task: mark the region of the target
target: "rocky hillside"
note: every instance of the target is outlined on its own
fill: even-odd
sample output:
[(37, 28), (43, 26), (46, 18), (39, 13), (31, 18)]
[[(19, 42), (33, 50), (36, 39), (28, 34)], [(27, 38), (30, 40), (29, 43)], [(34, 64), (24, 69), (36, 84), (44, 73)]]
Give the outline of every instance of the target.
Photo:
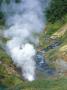
[[(1, 37), (3, 35), (0, 33), (1, 36), (0, 37), (0, 90), (67, 90), (67, 0), (52, 0), (52, 4), (51, 4), (46, 13), (47, 21), (45, 29), (40, 35), (39, 42), (40, 40), (38, 50), (43, 52), (46, 59), (51, 67), (55, 68), (60, 76), (61, 77), (55, 77), (43, 80), (37, 80), (29, 83), (29, 82), (23, 80), (20, 75), (20, 69), (18, 73), (18, 70), (14, 64), (13, 63), (11, 59), (7, 54), (2, 47), (2, 46), (1, 42), (5, 43), (6, 39)], [(0, 30), (1, 32), (1, 30), (4, 26), (5, 25), (4, 12), (3, 14), (1, 10), (0, 13)], [(8, 5), (10, 0), (3, 0), (3, 1), (7, 1)], [(17, 4), (20, 0), (16, 0)], [(0, 5), (2, 1), (2, 0), (0, 0)], [(7, 87), (7, 89), (3, 89), (6, 87)]]
[(2, 85), (7, 86), (12, 86), (17, 84), (21, 82), (22, 82), (21, 78), (16, 69), (16, 68), (11, 59), (5, 52), (1, 47), (0, 50), (0, 85), (4, 84)]
[(67, 2), (66, 0), (62, 1), (64, 0), (57, 0), (59, 1), (53, 0), (52, 0), (50, 5), (46, 12), (47, 23), (46, 26), (45, 30), (40, 34), (40, 48), (44, 53), (45, 51), (45, 56), (48, 61), (50, 62), (51, 66), (54, 66), (60, 74), (61, 73), (62, 73), (66, 75), (67, 71), (66, 67), (67, 69), (67, 12), (66, 10), (67, 6)]
[[(55, 68), (59, 71), (57, 72), (65, 72), (66, 74), (67, 70), (67, 23), (63, 24), (62, 27), (61, 25), (59, 29), (54, 31), (55, 32), (49, 33), (48, 27), (49, 29), (48, 25), (47, 28), (46, 26), (47, 30), (45, 28), (45, 30), (41, 35), (43, 36), (40, 36), (40, 46), (43, 52), (44, 50), (46, 58), (46, 59), (50, 61), (49, 62), (52, 64), (50, 65), (54, 64), (52, 65), (56, 67)], [(55, 29), (55, 28), (53, 25), (54, 29)]]

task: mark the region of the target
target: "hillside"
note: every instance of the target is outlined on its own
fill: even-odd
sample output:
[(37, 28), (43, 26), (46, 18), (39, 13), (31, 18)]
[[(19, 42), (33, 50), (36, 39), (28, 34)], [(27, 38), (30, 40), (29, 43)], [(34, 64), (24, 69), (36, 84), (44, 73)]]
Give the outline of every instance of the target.
[[(67, 78), (66, 80), (67, 76), (67, 25), (66, 23), (62, 25), (62, 27), (61, 25), (59, 29), (51, 34), (48, 33), (48, 28), (47, 26), (47, 30), (43, 31), (46, 33), (42, 33), (45, 35), (40, 36), (42, 40), (40, 41), (41, 45), (40, 47), (42, 51), (42, 48), (44, 52), (46, 48), (47, 48), (47, 49), (45, 53), (46, 58), (49, 62), (49, 66), (50, 65), (55, 68), (56, 68), (56, 69), (60, 76), (61, 75), (60, 77), (54, 77), (50, 79), (50, 78), (46, 80), (37, 80), (31, 83), (26, 82), (26, 83), (22, 80), (21, 79), (21, 78), (18, 73), (15, 67), (15, 65), (13, 65), (13, 64), (10, 57), (8, 56), (2, 48), (0, 48), (0, 69), (1, 67), (0, 72), (0, 82), (1, 84), (7, 86), (5, 87), (10, 87), (8, 86), (12, 87), (9, 89), (9, 88), (6, 90), (14, 90), (12, 89), (17, 90), (15, 89), (22, 90), (45, 90), (43, 89), (49, 90), (50, 87), (50, 90), (64, 90), (62, 89), (66, 90), (67, 86), (66, 84), (67, 82)], [(45, 44), (42, 44), (42, 41), (43, 39)], [(44, 41), (44, 38), (47, 38), (47, 40), (45, 39)], [(50, 47), (48, 48), (46, 47)]]
[(62, 75), (61, 73), (65, 74), (66, 76), (67, 71), (66, 67), (67, 69), (67, 14), (66, 10), (67, 6), (67, 2), (66, 0), (62, 1), (64, 0), (55, 1), (57, 0), (52, 0), (52, 1), (49, 8), (47, 9), (46, 14), (47, 22), (45, 30), (40, 34), (40, 47), (41, 49), (45, 54), (46, 59), (51, 63), (51, 66), (54, 66), (57, 70), (58, 73)]
[[(36, 80), (32, 82), (24, 81), (24, 80), (21, 76), (21, 74), (20, 69), (16, 68), (15, 64), (12, 61), (12, 60), (3, 48), (2, 48), (4, 44), (7, 40), (8, 39), (3, 38), (1, 32), (0, 35), (0, 90), (67, 90), (67, 0), (52, 0), (52, 4), (49, 5), (51, 6), (47, 9), (46, 14), (46, 22), (47, 20), (44, 31), (41, 34), (40, 32), (39, 39), (39, 48), (38, 46), (37, 50), (43, 53), (45, 58), (48, 63), (50, 67), (54, 68), (56, 71), (57, 75), (53, 77), (45, 78), (43, 80), (39, 79), (41, 80)], [(4, 14), (1, 10), (0, 13), (0, 31), (4, 28), (5, 24), (5, 21)], [(10, 2), (9, 0), (4, 0), (7, 1), (7, 4), (11, 3)], [(16, 0), (16, 1), (18, 4), (20, 0)], [(0, 5), (2, 1), (3, 0), (0, 0)]]
[(9, 88), (5, 90), (66, 90), (67, 88), (67, 83), (66, 85), (67, 81), (67, 78), (62, 78), (60, 79), (59, 77), (58, 79), (52, 80), (53, 79), (47, 80), (42, 80), (34, 81), (30, 83), (26, 82), (22, 84), (21, 82), (20, 84), (13, 87), (9, 89)]
[[(64, 71), (65, 68), (65, 71), (66, 71), (66, 64), (67, 64), (67, 24), (65, 24), (59, 28), (61, 28), (54, 32), (54, 33), (51, 34), (51, 35), (49, 35), (49, 37), (47, 37), (48, 35), (47, 35), (48, 32), (46, 31), (46, 34), (44, 35), (45, 37), (44, 38), (42, 36), (41, 39), (43, 40), (43, 42), (40, 42), (42, 44), (41, 47), (44, 48), (43, 51), (46, 51), (45, 55), (48, 61), (49, 60), (50, 63), (52, 64), (53, 63), (53, 66), (54, 64), (57, 64), (55, 65), (58, 69), (61, 69), (61, 71)], [(47, 40), (44, 40), (44, 38), (47, 38)], [(44, 42), (44, 44), (42, 44)], [(57, 66), (57, 65), (59, 65)], [(42, 45), (43, 45), (43, 46)], [(59, 66), (59, 67), (58, 67)]]
[(21, 82), (22, 82), (22, 81), (20, 77), (18, 72), (17, 72), (16, 68), (11, 59), (5, 52), (1, 47), (0, 50), (0, 85), (3, 84), (5, 86), (12, 86)]

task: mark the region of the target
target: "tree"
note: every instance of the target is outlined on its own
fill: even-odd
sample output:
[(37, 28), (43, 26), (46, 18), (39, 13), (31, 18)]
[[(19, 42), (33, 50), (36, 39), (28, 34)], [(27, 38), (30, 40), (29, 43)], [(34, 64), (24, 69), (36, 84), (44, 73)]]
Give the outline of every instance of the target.
[(46, 13), (46, 17), (48, 22), (50, 22), (54, 23), (56, 20), (61, 19), (62, 19), (62, 18), (67, 12), (67, 0), (52, 0), (50, 4), (49, 8), (47, 8)]

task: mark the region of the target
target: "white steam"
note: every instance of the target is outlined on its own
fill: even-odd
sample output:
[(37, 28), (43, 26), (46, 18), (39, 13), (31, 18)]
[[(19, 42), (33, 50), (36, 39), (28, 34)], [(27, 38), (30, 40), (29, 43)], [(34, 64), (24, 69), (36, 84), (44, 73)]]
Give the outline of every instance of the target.
[[(10, 38), (9, 39), (6, 44), (6, 47), (7, 51), (12, 58), (13, 62), (18, 66), (16, 67), (20, 67), (22, 71), (23, 75), (25, 79), (31, 81), (35, 79), (35, 67), (36, 69), (35, 64), (34, 57), (36, 53), (36, 49), (35, 51), (33, 44), (32, 46), (33, 43), (36, 44), (38, 43), (38, 33), (42, 32), (40, 31), (43, 30), (44, 26), (44, 22), (43, 11), (42, 5), (40, 0), (21, 0), (21, 2), (17, 3), (16, 4), (15, 0), (10, 0), (10, 3), (8, 4), (7, 5), (4, 1), (2, 4), (1, 8), (4, 13), (5, 13), (6, 22), (7, 30), (5, 30), (4, 35), (6, 38)], [(46, 5), (45, 6), (46, 8)]]
[[(17, 46), (13, 47), (12, 48), (13, 41), (9, 41), (7, 44), (7, 45), (9, 48), (10, 54), (13, 60), (13, 62), (18, 66), (16, 67), (21, 67), (24, 78), (30, 81), (34, 80), (35, 72), (35, 63), (33, 58), (35, 57), (33, 57), (35, 54), (35, 50), (32, 45), (27, 43), (23, 46), (24, 45), (20, 46), (20, 45), (16, 47)], [(10, 50), (11, 50), (11, 51), (10, 52)]]

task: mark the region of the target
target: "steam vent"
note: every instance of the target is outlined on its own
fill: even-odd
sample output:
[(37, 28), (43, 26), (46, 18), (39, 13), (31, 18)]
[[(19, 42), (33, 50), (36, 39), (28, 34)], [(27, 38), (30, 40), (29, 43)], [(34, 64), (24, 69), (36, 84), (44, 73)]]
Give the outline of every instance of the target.
[(0, 90), (67, 90), (67, 84), (66, 86), (67, 78), (67, 0), (24, 0), (0, 0)]

